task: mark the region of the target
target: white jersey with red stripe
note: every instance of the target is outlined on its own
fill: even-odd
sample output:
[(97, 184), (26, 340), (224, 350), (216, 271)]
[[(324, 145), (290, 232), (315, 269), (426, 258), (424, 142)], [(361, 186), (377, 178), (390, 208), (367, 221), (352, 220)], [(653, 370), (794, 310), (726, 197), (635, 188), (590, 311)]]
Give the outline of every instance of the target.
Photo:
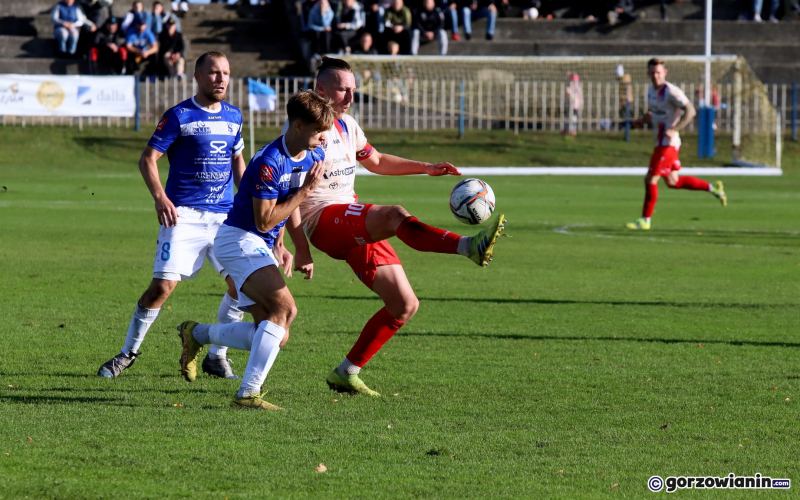
[[(363, 131), (352, 116), (345, 114), (340, 118), (335, 120), (333, 126), (324, 135), (324, 142), (322, 146), (325, 152), (325, 169), (323, 180), (313, 194), (301, 203), (300, 211), (305, 234), (310, 237), (316, 227), (321, 211), (327, 206), (333, 204), (350, 204), (358, 201), (354, 190), (355, 174), (357, 162), (370, 157), (374, 151), (373, 147), (368, 143)], [(288, 128), (288, 123), (285, 123), (283, 134)]]
[(670, 146), (679, 149), (681, 142), (678, 132), (672, 137), (667, 137), (664, 132), (668, 129), (675, 127), (682, 117), (681, 111), (689, 104), (689, 100), (681, 89), (666, 81), (660, 88), (649, 86), (647, 94), (649, 111), (652, 113), (652, 121), (654, 129), (656, 147), (661, 146)]

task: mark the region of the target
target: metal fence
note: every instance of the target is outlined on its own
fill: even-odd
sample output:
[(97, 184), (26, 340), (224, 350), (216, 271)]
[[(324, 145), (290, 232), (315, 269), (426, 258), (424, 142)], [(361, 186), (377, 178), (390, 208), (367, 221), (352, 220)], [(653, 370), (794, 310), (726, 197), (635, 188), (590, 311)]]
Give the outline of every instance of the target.
[[(518, 132), (541, 130), (563, 130), (568, 119), (566, 81), (520, 81), (500, 83), (472, 81), (436, 80), (399, 81), (395, 79), (361, 81), (351, 110), (363, 128), (410, 129), (414, 130), (457, 129), (462, 115), (465, 129), (503, 129)], [(624, 120), (625, 90), (616, 82), (582, 82), (584, 102), (578, 116), (578, 131), (615, 130)], [(194, 79), (180, 78), (159, 79), (143, 78), (138, 82), (139, 107), (138, 118), (143, 128), (155, 125), (166, 110), (197, 93)], [(276, 90), (276, 112), (254, 111), (252, 124), (255, 128), (283, 126), (285, 102), (296, 91), (313, 88), (314, 79), (307, 77), (276, 77), (259, 79)], [(2, 116), (3, 126), (44, 126), (48, 125), (130, 127), (136, 124), (135, 118), (86, 117), (80, 118), (54, 117), (24, 117)], [(796, 84), (764, 84), (766, 92), (779, 117), (784, 130), (791, 128), (797, 114)], [(734, 131), (734, 85), (729, 83), (720, 85), (718, 89), (721, 105), (716, 117), (718, 132)], [(247, 78), (234, 78), (230, 83), (227, 101), (248, 113)], [(630, 108), (631, 119), (640, 116), (647, 107), (647, 84), (633, 83), (631, 87), (632, 101)], [(742, 103), (741, 127), (745, 133), (759, 126), (759, 100)], [(693, 102), (698, 102), (702, 87), (693, 83), (678, 84)], [(692, 122), (687, 129), (695, 130), (696, 124)]]

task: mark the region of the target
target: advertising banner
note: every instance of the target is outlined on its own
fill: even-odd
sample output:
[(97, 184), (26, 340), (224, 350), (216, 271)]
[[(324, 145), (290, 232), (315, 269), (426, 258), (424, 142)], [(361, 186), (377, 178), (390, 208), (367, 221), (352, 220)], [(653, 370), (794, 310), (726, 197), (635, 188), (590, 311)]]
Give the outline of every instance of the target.
[(103, 117), (133, 117), (136, 109), (135, 80), (134, 76), (84, 76), (0, 74), (0, 115), (26, 116)]

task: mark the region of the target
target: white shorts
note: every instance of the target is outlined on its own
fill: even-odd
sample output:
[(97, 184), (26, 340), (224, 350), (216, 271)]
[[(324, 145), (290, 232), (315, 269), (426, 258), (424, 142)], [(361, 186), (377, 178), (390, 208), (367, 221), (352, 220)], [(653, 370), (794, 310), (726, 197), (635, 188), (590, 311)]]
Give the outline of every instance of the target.
[(155, 255), (153, 278), (175, 281), (194, 278), (202, 267), (206, 258), (217, 272), (226, 277), (225, 269), (218, 261), (214, 253), (213, 247), (215, 235), (228, 214), (205, 211), (186, 207), (177, 207), (178, 218), (175, 226), (169, 227), (161, 226), (159, 233)]
[(249, 276), (259, 269), (277, 264), (271, 249), (269, 249), (263, 239), (251, 233), (238, 228), (222, 225), (217, 234), (214, 245), (215, 255), (235, 284), (238, 295), (238, 304), (240, 309), (256, 303), (241, 291), (242, 286)]

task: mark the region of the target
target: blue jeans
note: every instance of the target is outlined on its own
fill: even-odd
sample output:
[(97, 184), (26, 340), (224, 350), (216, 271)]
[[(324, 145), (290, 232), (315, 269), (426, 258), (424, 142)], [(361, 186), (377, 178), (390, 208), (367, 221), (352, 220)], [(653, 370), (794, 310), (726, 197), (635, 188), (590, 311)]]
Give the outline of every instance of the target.
[(497, 14), (487, 7), (481, 8), (473, 11), (466, 6), (463, 10), (464, 18), (463, 20), (465, 33), (472, 34), (471, 19), (478, 19), (487, 18), (486, 34), (494, 36)]
[[(762, 10), (763, 0), (753, 0), (753, 12), (760, 15)], [(778, 9), (780, 4), (780, 0), (771, 0), (770, 11), (770, 16), (774, 16)]]
[(60, 52), (63, 53), (75, 54), (77, 47), (79, 35), (79, 29), (75, 28), (70, 30), (61, 26), (56, 26), (54, 29), (54, 36), (58, 43)]

